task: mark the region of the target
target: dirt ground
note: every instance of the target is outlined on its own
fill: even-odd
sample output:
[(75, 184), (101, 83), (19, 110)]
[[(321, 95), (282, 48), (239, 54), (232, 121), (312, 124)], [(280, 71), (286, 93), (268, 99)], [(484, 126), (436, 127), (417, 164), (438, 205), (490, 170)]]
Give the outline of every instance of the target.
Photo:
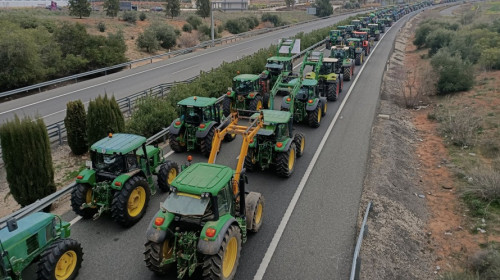
[[(500, 241), (496, 235), (472, 233), (478, 224), (470, 218), (465, 207), (459, 198), (456, 175), (456, 167), (452, 162), (449, 152), (438, 132), (437, 123), (428, 119), (428, 115), (433, 113), (433, 97), (422, 96), (417, 109), (404, 109), (401, 105), (401, 93), (393, 86), (399, 65), (410, 71), (420, 72), (428, 61), (420, 59), (428, 50), (419, 50), (412, 44), (414, 31), (418, 22), (425, 18), (435, 16), (432, 12), (425, 12), (415, 17), (407, 23), (398, 35), (383, 84), (378, 117), (374, 123), (371, 144), (371, 151), (360, 212), (360, 224), (368, 201), (372, 201), (373, 207), (368, 220), (368, 233), (365, 237), (361, 252), (361, 279), (439, 279), (440, 275), (446, 271), (461, 270), (468, 257), (480, 250), (482, 245), (492, 241)], [(500, 78), (500, 72), (481, 73), (476, 80), (481, 80), (487, 75), (495, 81)], [(497, 106), (498, 99), (494, 102), (486, 100), (473, 102), (474, 106)], [(475, 91), (460, 93), (464, 104), (469, 104), (468, 97), (477, 96)]]

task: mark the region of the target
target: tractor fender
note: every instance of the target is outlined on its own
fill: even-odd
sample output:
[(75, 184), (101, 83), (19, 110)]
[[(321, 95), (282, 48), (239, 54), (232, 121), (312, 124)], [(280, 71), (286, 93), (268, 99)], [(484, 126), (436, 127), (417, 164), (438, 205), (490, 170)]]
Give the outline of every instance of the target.
[(251, 92), (244, 97), (248, 100), (252, 100), (256, 98), (258, 96), (262, 96), (257, 92)]
[[(146, 177), (144, 173), (141, 169), (136, 169), (136, 170), (126, 173), (122, 174), (115, 178), (110, 187), (113, 189), (117, 190), (121, 190), (124, 184), (132, 177), (138, 174), (144, 177)], [(115, 185), (119, 182), (119, 186)]]
[[(239, 225), (235, 218), (230, 215), (231, 214), (227, 214), (223, 216), (217, 221), (211, 221), (206, 223), (201, 232), (197, 247), (197, 251), (205, 255), (212, 255), (217, 254), (226, 232), (231, 225), (234, 224)], [(217, 236), (214, 238), (210, 238), (205, 235), (206, 231), (209, 227), (216, 229)]]
[[(174, 215), (170, 213), (164, 213), (160, 211), (158, 211), (158, 212), (152, 219), (149, 225), (148, 229), (146, 233), (147, 240), (157, 243), (162, 243), (165, 239), (167, 236), (168, 231), (167, 228), (169, 227), (175, 216), (176, 215)], [(156, 226), (155, 223), (155, 219), (159, 217), (159, 218), (163, 218), (165, 219), (162, 225), (160, 226)]]
[(284, 141), (279, 141), (284, 144), (281, 148), (278, 148), (275, 144), (274, 149), (277, 152), (285, 152), (289, 150), (291, 145), (293, 141), (291, 138), (288, 138), (288, 139)]
[(306, 107), (306, 111), (314, 111), (318, 105), (319, 103), (319, 99), (317, 98), (316, 97), (313, 101), (313, 103), (307, 103)]
[(207, 135), (211, 128), (215, 126), (216, 124), (216, 122), (214, 121), (212, 121), (205, 125), (205, 128), (201, 129), (199, 126), (196, 132), (196, 137), (199, 138), (203, 138)]
[(231, 98), (235, 98), (236, 93), (234, 92), (236, 91), (228, 91), (226, 94), (227, 97)]
[[(96, 181), (95, 176), (96, 171), (92, 169), (85, 169), (80, 172), (76, 180), (76, 183), (87, 183), (93, 185), (94, 185)], [(81, 175), (82, 177), (82, 179), (78, 179)]]
[(290, 96), (285, 96), (282, 100), (281, 105), (281, 109), (286, 109), (287, 111), (291, 108), (290, 107), (292, 101), (288, 102), (285, 100)]
[[(176, 118), (178, 119), (173, 120), (170, 126), (169, 127), (169, 134), (174, 135), (178, 135), (180, 131), (183, 126), (184, 122), (179, 119), (181, 118)], [(178, 121), (181, 121), (181, 124), (179, 125), (174, 124)]]

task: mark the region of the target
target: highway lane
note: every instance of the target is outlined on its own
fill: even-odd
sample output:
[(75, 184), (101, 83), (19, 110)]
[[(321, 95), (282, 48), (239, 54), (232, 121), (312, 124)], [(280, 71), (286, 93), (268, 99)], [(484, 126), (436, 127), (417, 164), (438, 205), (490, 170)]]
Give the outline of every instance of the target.
[(208, 71), (218, 66), (223, 62), (235, 61), (243, 56), (251, 54), (260, 49), (277, 43), (279, 39), (292, 36), (300, 32), (309, 32), (313, 30), (332, 25), (348, 17), (348, 14), (304, 24), (241, 40), (231, 44), (214, 47), (140, 67), (77, 83), (41, 93), (5, 102), (0, 103), (0, 124), (16, 114), (20, 116), (27, 115), (33, 116), (37, 115), (43, 117), (47, 125), (64, 119), (66, 105), (68, 101), (80, 99), (85, 102), (105, 93), (119, 98), (124, 97), (162, 83), (184, 80), (197, 75), (202, 71)]
[[(139, 223), (128, 229), (122, 228), (114, 223), (109, 216), (105, 216), (96, 221), (88, 220), (82, 220), (72, 226), (72, 237), (80, 241), (85, 251), (84, 262), (79, 277), (83, 279), (163, 279), (156, 276), (145, 267), (142, 253), (144, 249), (145, 237), (145, 232), (151, 219), (159, 208), (159, 203), (165, 199), (166, 195), (160, 193), (152, 197), (146, 215)], [(296, 130), (306, 134), (306, 150), (304, 156), (297, 160), (294, 175), (287, 179), (279, 178), (270, 171), (250, 173), (248, 189), (260, 192), (266, 197), (265, 219), (263, 227), (259, 233), (250, 235), (247, 243), (243, 245), (242, 255), (238, 269), (236, 279), (252, 279), (259, 266), (292, 197), (315, 151), (340, 105), (351, 83), (345, 82), (343, 92), (339, 101), (329, 103), (329, 110), (320, 127), (316, 129), (310, 128), (303, 124), (295, 125)], [(217, 162), (234, 167), (236, 163), (236, 157), (239, 153), (241, 140), (238, 139), (230, 143), (223, 143)], [(172, 154), (168, 159), (181, 163), (185, 161), (187, 154)], [(76, 217), (74, 213), (69, 212), (63, 215), (64, 219), (70, 221)], [(200, 154), (194, 153), (194, 161), (207, 161)], [(351, 240), (355, 237), (354, 227), (349, 231)], [(310, 236), (300, 233), (301, 236), (310, 240)], [(383, 65), (372, 64), (380, 70)], [(357, 209), (357, 205), (353, 205), (352, 209)], [(361, 67), (356, 67), (357, 74)], [(280, 104), (280, 97), (276, 103)], [(284, 245), (289, 249), (289, 245)], [(166, 279), (176, 279), (172, 277)]]

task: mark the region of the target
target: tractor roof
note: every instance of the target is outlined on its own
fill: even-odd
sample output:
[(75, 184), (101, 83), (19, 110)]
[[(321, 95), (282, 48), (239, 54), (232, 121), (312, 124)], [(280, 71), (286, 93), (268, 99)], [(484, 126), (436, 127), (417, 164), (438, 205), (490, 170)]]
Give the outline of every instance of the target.
[(136, 149), (146, 142), (146, 137), (130, 134), (125, 134), (117, 133), (111, 135), (113, 136), (104, 138), (95, 143), (91, 146), (91, 150), (104, 154), (112, 154), (117, 153), (126, 154)]
[(333, 46), (332, 49), (344, 50), (348, 50), (349, 48), (348, 46), (340, 45), (336, 45), (338, 46)]
[(361, 40), (358, 38), (350, 38), (346, 40), (349, 41), (355, 41), (359, 42)]
[(328, 62), (326, 63), (331, 62), (338, 62), (338, 59), (336, 58), (331, 58), (327, 57), (329, 58), (325, 58), (324, 57), (323, 62)]
[(363, 34), (363, 35), (367, 33), (365, 32), (355, 31), (352, 33), (357, 34)]
[(233, 79), (233, 81), (253, 81), (258, 80), (260, 76), (259, 75), (251, 74), (242, 74), (235, 76)]
[(318, 83), (316, 79), (305, 79), (303, 80), (301, 85), (304, 86), (316, 86)]
[(371, 30), (368, 28), (360, 28), (361, 31), (364, 31), (359, 33), (366, 33)]
[(290, 57), (284, 57), (276, 56), (272, 56), (267, 59), (268, 63), (270, 61), (274, 61), (287, 62), (292, 60), (292, 58)]
[(344, 29), (347, 27), (345, 26), (337, 26), (338, 29)]
[(368, 26), (371, 26), (378, 27), (378, 24), (368, 24)]
[(217, 99), (212, 97), (213, 98), (194, 96), (193, 96), (185, 98), (177, 103), (178, 106), (186, 106), (199, 107), (203, 107), (210, 106), (216, 103)]
[[(269, 110), (260, 110), (263, 114), (264, 124), (266, 125), (284, 123), (288, 123), (291, 117), (291, 113), (287, 111)], [(255, 113), (250, 117), (253, 119), (257, 118), (260, 114), (260, 111), (259, 113)]]
[(222, 188), (226, 186), (231, 179), (234, 173), (234, 170), (224, 165), (204, 163), (194, 163), (186, 169), (181, 172), (174, 180), (171, 185), (177, 188), (178, 191), (190, 194), (200, 195), (203, 193), (208, 192), (215, 196)]
[(350, 22), (360, 22), (360, 20), (353, 20)]
[[(15, 250), (17, 244), (21, 243), (29, 237), (37, 232), (41, 229), (52, 223), (54, 216), (53, 214), (41, 212), (37, 212), (29, 215), (21, 219), (17, 220), (17, 224), (18, 228), (10, 233), (7, 227), (0, 229), (0, 240), (2, 241), (3, 249), (4, 249), (13, 255), (16, 255), (16, 248)], [(21, 250), (26, 247), (21, 246), (17, 246)]]

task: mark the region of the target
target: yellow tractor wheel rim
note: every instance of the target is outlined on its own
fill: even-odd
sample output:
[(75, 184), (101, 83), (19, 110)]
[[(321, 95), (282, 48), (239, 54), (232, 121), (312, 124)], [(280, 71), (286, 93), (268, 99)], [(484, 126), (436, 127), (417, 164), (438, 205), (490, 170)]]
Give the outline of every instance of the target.
[(259, 203), (257, 206), (257, 210), (255, 216), (255, 223), (258, 224), (261, 222), (263, 209), (262, 203)]
[(305, 148), (305, 140), (306, 139), (302, 138), (300, 144), (300, 149), (301, 155), (304, 150)]
[(295, 159), (295, 151), (296, 150), (292, 149), (291, 148), (289, 156), (289, 160), (288, 167), (289, 171), (293, 170), (294, 163)]
[(87, 189), (85, 197), (85, 202), (88, 204), (92, 203), (92, 189), (90, 188), (88, 189)]
[(262, 106), (262, 102), (260, 99), (257, 104), (256, 109), (258, 111), (262, 109), (263, 105)]
[(226, 278), (230, 276), (233, 271), (235, 267), (236, 260), (238, 248), (236, 237), (233, 236), (229, 241), (225, 251), (224, 253), (223, 262), (223, 276)]
[(321, 112), (318, 112), (317, 122), (320, 123), (321, 119)]
[(127, 210), (130, 217), (135, 217), (139, 215), (143, 209), (145, 205), (146, 199), (146, 192), (143, 186), (137, 186), (132, 192), (129, 197), (127, 206)]
[(325, 101), (324, 108), (324, 113), (328, 112), (327, 111), (327, 105)]
[(162, 245), (162, 254), (163, 260), (169, 259), (172, 258), (173, 252), (173, 246), (171, 246), (170, 241), (169, 239), (168, 239), (164, 241)]
[(168, 184), (171, 184), (174, 179), (176, 178), (177, 174), (177, 170), (175, 168), (171, 168), (168, 174), (167, 181)]
[(72, 250), (65, 252), (59, 259), (56, 265), (55, 272), (55, 278), (58, 280), (64, 280), (69, 278), (73, 273), (76, 267), (78, 258), (76, 252)]

